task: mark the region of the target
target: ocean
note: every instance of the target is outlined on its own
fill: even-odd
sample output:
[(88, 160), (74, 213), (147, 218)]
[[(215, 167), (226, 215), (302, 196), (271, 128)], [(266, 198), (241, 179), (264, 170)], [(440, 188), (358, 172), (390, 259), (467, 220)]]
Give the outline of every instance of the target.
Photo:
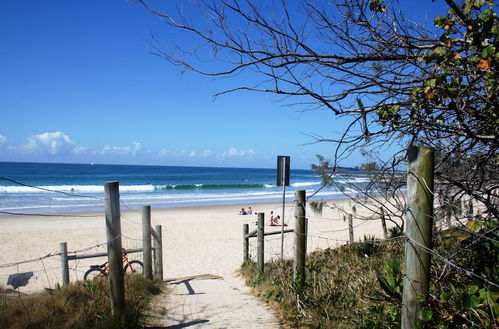
[[(104, 183), (110, 181), (118, 181), (120, 188), (120, 198), (122, 206), (128, 209), (138, 209), (145, 205), (158, 208), (237, 204), (251, 205), (255, 203), (274, 202), (282, 201), (283, 188), (276, 185), (276, 169), (163, 166), (41, 163), (0, 162), (0, 214), (13, 213), (47, 214), (92, 211), (100, 211), (104, 209)], [(286, 187), (286, 199), (292, 200), (295, 190), (306, 190), (309, 196), (321, 187), (321, 178), (311, 170), (290, 170), (290, 186)], [(335, 187), (329, 187), (320, 190), (313, 198), (318, 199), (332, 199), (342, 197), (343, 193)], [(348, 184), (345, 180), (342, 191), (350, 192)], [(341, 174), (335, 178), (342, 185)], [(358, 177), (356, 182), (362, 182), (366, 178)]]

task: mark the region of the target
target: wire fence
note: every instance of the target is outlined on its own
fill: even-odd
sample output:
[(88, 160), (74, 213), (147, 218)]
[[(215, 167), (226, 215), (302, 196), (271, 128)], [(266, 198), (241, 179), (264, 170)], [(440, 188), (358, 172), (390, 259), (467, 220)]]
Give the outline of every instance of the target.
[[(37, 225), (43, 232), (45, 223), (54, 231), (40, 236), (34, 234), (27, 236), (20, 227), (14, 236), (21, 237), (23, 241), (8, 241), (4, 242), (5, 251), (0, 254), (0, 286), (7, 290), (15, 287), (21, 293), (30, 293), (48, 289), (53, 289), (62, 285), (63, 267), (61, 263), (61, 251), (53, 248), (67, 238), (68, 237), (75, 246), (66, 253), (70, 256), (77, 257), (85, 257), (85, 255), (100, 254), (104, 256), (77, 259), (69, 261), (70, 281), (80, 281), (91, 265), (99, 265), (107, 261), (107, 247), (108, 243), (100, 233), (105, 224), (105, 215), (101, 212), (87, 214), (73, 213), (41, 213), (14, 211), (0, 211), (1, 214), (20, 217), (19, 224), (23, 217), (39, 217), (42, 221)], [(143, 224), (125, 215), (121, 214), (124, 230), (121, 235), (122, 247), (127, 250), (141, 250), (143, 242), (141, 231), (136, 227)], [(100, 201), (104, 207), (105, 198), (45, 188), (28, 184), (4, 177), (0, 177), (1, 180), (40, 191), (74, 197), (94, 199)], [(83, 232), (79, 231), (80, 225), (76, 225), (73, 231), (56, 232), (59, 218), (78, 221), (90, 221), (85, 223)], [(8, 248), (22, 248), (22, 255), (40, 255), (22, 259), (10, 258)], [(142, 253), (135, 253), (129, 257), (143, 262)], [(128, 210), (130, 208), (120, 200), (120, 206)], [(11, 254), (16, 255), (21, 253), (16, 250)], [(61, 241), (53, 240), (46, 237), (53, 237)], [(71, 229), (72, 224), (66, 225)], [(89, 242), (95, 242), (89, 246)], [(48, 222), (52, 218), (52, 222)]]
[[(443, 252), (438, 243), (434, 248), (421, 247), (417, 241), (398, 236), (392, 239), (403, 240), (408, 244), (417, 245), (426, 253), (433, 257), (433, 274), (440, 278), (451, 275), (475, 279), (495, 289), (499, 289), (499, 283), (476, 268), (463, 265), (460, 261), (463, 252), (467, 252), (485, 241), (494, 244), (499, 244), (497, 219), (491, 220), (494, 225), (471, 230), (469, 223), (488, 216), (477, 205), (473, 205), (473, 200), (464, 198), (458, 202), (450, 202), (435, 195), (435, 215), (431, 219), (434, 223), (434, 232), (453, 230), (461, 233), (460, 238), (467, 240), (467, 245), (454, 253)], [(349, 225), (344, 215), (352, 214), (353, 220), (353, 231), (355, 243), (364, 242), (377, 243), (381, 240), (390, 240), (385, 238), (379, 215), (365, 212), (356, 204), (347, 202), (342, 209), (326, 210), (321, 215), (308, 210), (306, 216), (308, 220), (308, 231), (306, 235), (308, 252), (334, 248), (350, 243), (349, 234)], [(61, 281), (62, 268), (59, 251), (47, 246), (46, 241), (37, 241), (26, 254), (34, 255), (36, 249), (41, 256), (24, 259), (8, 259), (8, 252), (4, 251), (0, 257), (0, 282), (7, 283), (11, 274), (32, 273), (28, 285), (18, 287), (19, 291), (27, 293), (38, 290), (56, 288)], [(284, 240), (280, 234), (265, 237), (265, 253), (264, 258), (266, 262), (279, 260), (282, 248), (285, 260), (294, 256), (294, 234), (284, 234)], [(121, 235), (123, 247), (127, 249), (137, 249), (142, 247), (142, 239), (137, 228), (143, 224), (128, 214), (122, 214), (123, 225), (127, 228)], [(81, 255), (87, 253), (107, 253), (107, 242), (97, 241), (85, 241), (86, 237), (82, 236), (80, 245), (70, 246), (69, 255)], [(70, 261), (70, 273), (71, 281), (81, 280), (90, 265), (104, 263), (106, 259), (82, 259)], [(92, 219), (105, 221), (103, 214), (54, 214), (10, 212), (0, 212), (8, 215), (51, 217), (55, 219), (60, 216), (76, 220)], [(281, 214), (288, 229), (295, 226), (294, 203), (288, 202), (283, 209), (280, 205), (270, 209), (274, 216)], [(257, 239), (249, 239), (249, 258), (256, 261), (257, 249)], [(267, 212), (265, 232), (280, 231), (280, 226), (270, 226), (270, 216)], [(67, 194), (67, 192), (41, 189), (47, 192)], [(121, 202), (123, 209), (131, 210), (125, 203)], [(134, 254), (132, 258), (142, 260), (139, 254)], [(51, 241), (52, 244), (64, 241)], [(97, 198), (104, 203), (104, 198)], [(251, 231), (256, 226), (249, 226)], [(359, 208), (354, 210), (355, 204)], [(83, 243), (91, 245), (85, 247)]]
[[(463, 233), (462, 240), (466, 235), (472, 238), (470, 245), (477, 244), (484, 241), (499, 244), (499, 226), (496, 219), (494, 225), (478, 232), (470, 229), (466, 225), (477, 218), (483, 218), (487, 215), (482, 213), (477, 205), (473, 213), (472, 199), (461, 200), (459, 204), (447, 202), (439, 198), (435, 203), (436, 213), (443, 213), (449, 209), (453, 210), (453, 217), (432, 216), (435, 232), (454, 230)], [(309, 210), (306, 216), (308, 220), (307, 247), (307, 252), (336, 248), (350, 243), (348, 222), (343, 216), (333, 216), (329, 214), (319, 215)], [(379, 216), (362, 216), (356, 215), (354, 219), (353, 229), (356, 243), (378, 243), (382, 241), (403, 240), (411, 244), (418, 244), (416, 241), (402, 237), (385, 238)], [(446, 255), (440, 254), (438, 250), (425, 247), (423, 251), (431, 255), (435, 263), (439, 262), (447, 266), (446, 271), (465, 275), (476, 279), (495, 288), (499, 288), (499, 284), (482, 275), (472, 268), (465, 268), (456, 261)], [(280, 259), (281, 235), (265, 236), (265, 261), (275, 261)], [(285, 235), (284, 242), (284, 259), (291, 259), (294, 254), (294, 233)], [(286, 223), (292, 228), (294, 223), (294, 205), (286, 205)], [(257, 246), (256, 239), (250, 239), (250, 259), (256, 262)], [(278, 213), (283, 208), (277, 207), (272, 209), (273, 213)], [(350, 205), (341, 211), (348, 213)], [(274, 229), (265, 227), (265, 232)]]

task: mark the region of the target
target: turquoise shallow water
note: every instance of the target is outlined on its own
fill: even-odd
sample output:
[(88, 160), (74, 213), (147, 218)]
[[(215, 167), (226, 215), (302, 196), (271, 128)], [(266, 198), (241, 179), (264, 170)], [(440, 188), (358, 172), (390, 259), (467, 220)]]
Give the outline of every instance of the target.
[[(111, 165), (34, 163), (0, 162), (0, 201), (0, 211), (8, 212), (50, 213), (103, 210), (103, 201), (104, 183), (110, 181), (120, 181), (120, 199), (127, 208), (136, 209), (146, 204), (155, 207), (178, 207), (204, 205), (233, 204), (246, 204), (281, 201), (283, 188), (276, 186), (276, 169), (163, 166)], [(287, 197), (291, 197), (296, 189), (304, 189), (311, 194), (321, 186), (319, 177), (311, 170), (291, 170), (290, 179), (290, 186), (285, 188)], [(335, 187), (320, 190), (316, 198), (334, 198), (343, 195)], [(357, 180), (362, 183), (363, 177)], [(341, 176), (336, 180), (341, 182)], [(345, 184), (346, 192), (349, 186)]]

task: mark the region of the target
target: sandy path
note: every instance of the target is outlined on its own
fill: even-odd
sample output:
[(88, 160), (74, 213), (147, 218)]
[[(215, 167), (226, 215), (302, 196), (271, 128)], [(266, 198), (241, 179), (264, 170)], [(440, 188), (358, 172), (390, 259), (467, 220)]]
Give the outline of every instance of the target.
[(236, 288), (220, 277), (205, 275), (206, 276), (187, 277), (167, 282), (172, 290), (167, 296), (161, 296), (156, 300), (157, 304), (166, 302), (167, 309), (164, 315), (161, 311), (155, 314), (153, 324), (155, 328), (266, 328), (271, 329), (280, 327), (279, 322), (267, 305), (247, 293)]

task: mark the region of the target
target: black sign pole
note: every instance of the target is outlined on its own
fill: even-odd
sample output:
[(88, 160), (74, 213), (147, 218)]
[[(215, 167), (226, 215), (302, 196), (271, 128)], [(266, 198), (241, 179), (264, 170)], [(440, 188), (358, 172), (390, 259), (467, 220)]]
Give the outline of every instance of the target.
[(281, 232), (281, 260), (283, 260), (284, 236), (284, 230), (285, 208), (285, 204), (286, 178), (286, 173), (285, 175), (286, 169), (286, 159), (287, 158), (283, 157), (281, 158), (282, 164), (282, 176), (283, 196), (282, 211)]
[(283, 259), (284, 239), (285, 202), (286, 185), (289, 185), (290, 167), (290, 156), (277, 156), (277, 186), (283, 186), (283, 198), (282, 211), (281, 234), (281, 260)]

